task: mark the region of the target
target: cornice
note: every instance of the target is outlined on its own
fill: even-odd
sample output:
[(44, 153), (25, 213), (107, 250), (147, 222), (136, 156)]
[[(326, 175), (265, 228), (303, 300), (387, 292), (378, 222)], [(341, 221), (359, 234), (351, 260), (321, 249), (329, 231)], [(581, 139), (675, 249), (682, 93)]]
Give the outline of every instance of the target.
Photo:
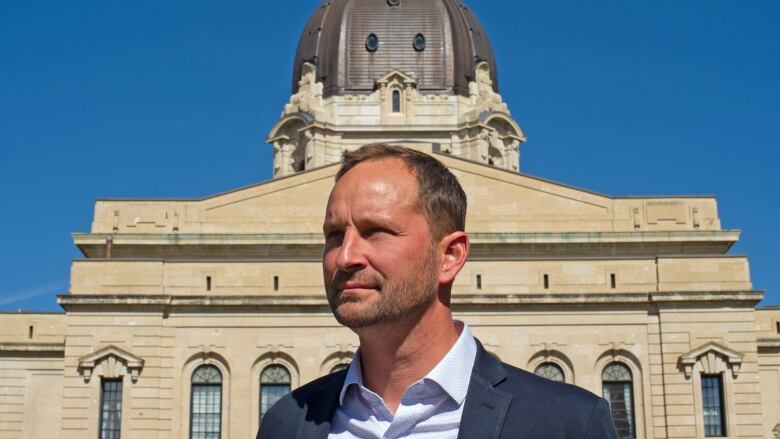
[[(452, 301), (453, 306), (539, 305), (605, 305), (628, 304), (693, 303), (738, 302), (753, 306), (763, 299), (763, 291), (723, 291), (721, 292), (666, 292), (555, 294), (453, 294)], [(145, 309), (168, 310), (179, 308), (211, 308), (215, 307), (238, 308), (249, 310), (261, 308), (294, 307), (294, 308), (327, 307), (328, 303), (324, 295), (225, 296), (120, 295), (58, 295), (58, 302), (67, 312), (82, 307), (133, 307)]]

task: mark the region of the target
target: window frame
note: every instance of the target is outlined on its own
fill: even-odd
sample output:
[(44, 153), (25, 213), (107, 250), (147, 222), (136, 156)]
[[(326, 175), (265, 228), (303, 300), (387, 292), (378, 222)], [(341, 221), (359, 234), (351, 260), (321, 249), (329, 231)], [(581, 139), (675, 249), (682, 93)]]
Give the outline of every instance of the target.
[[(702, 413), (702, 418), (704, 430), (704, 437), (728, 437), (725, 391), (725, 387), (723, 374), (707, 374), (701, 373), (700, 378)], [(715, 379), (717, 382), (718, 399), (716, 408), (720, 419), (719, 430), (716, 435), (708, 432), (707, 415), (707, 409), (710, 407), (707, 403), (707, 393), (705, 385), (705, 380)]]
[[(286, 366), (277, 363), (273, 363), (267, 365), (260, 370), (259, 385), (259, 398), (258, 402), (259, 406), (258, 417), (258, 422), (262, 422), (262, 419), (265, 414), (280, 398), (292, 390), (292, 374)], [(272, 368), (281, 368), (286, 374), (286, 382), (264, 382), (263, 376), (267, 370)], [(263, 400), (263, 391), (264, 387), (267, 389), (271, 388), (276, 389), (284, 388), (286, 385), (286, 392), (282, 393), (276, 400), (267, 407), (264, 407)]]
[[(601, 369), (602, 395), (607, 401), (610, 407), (610, 413), (615, 419), (613, 410), (612, 401), (605, 396), (605, 391), (608, 384), (617, 385), (622, 385), (624, 393), (627, 385), (630, 398), (630, 404), (626, 404), (626, 408), (630, 410), (630, 416), (626, 417), (629, 424), (628, 436), (620, 436), (621, 439), (629, 438), (636, 439), (639, 429), (637, 423), (636, 406), (637, 408), (637, 393), (634, 385), (636, 378), (630, 366), (624, 362), (619, 360), (615, 360), (608, 363)], [(608, 368), (615, 365), (625, 368), (631, 380), (604, 380), (604, 374)]]
[[(219, 416), (217, 417), (219, 424), (218, 437), (222, 437), (224, 423), (223, 418), (225, 414), (223, 386), (225, 382), (224, 375), (221, 369), (213, 364), (205, 363), (195, 367), (190, 375), (189, 386), (190, 387), (189, 402), (190, 407), (189, 412), (189, 439), (198, 439), (194, 437), (194, 426), (195, 416), (194, 407), (196, 391), (196, 387), (219, 387)], [(194, 383), (195, 374), (200, 370), (208, 367), (213, 368), (218, 372), (220, 380), (219, 383)], [(203, 432), (207, 434), (212, 432)]]
[[(124, 391), (123, 380), (122, 378), (104, 378), (100, 377), (100, 397), (98, 421), (98, 437), (101, 439), (120, 439), (122, 435), (122, 415)], [(118, 415), (119, 413), (117, 428), (112, 430), (107, 436), (104, 436), (104, 428), (105, 412), (104, 408), (106, 393), (106, 384), (118, 384), (119, 390), (118, 392), (114, 391), (113, 393), (118, 395), (118, 399), (114, 399), (119, 403)], [(114, 432), (118, 433), (115, 435), (111, 434)]]

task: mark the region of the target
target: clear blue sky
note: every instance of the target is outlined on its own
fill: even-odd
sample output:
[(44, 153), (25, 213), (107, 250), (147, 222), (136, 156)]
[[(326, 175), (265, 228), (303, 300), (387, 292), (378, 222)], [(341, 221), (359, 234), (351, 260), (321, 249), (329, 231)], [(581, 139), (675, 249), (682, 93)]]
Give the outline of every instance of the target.
[[(271, 149), (263, 140), (289, 96), (292, 56), (306, 18), (321, 2), (313, 0), (213, 2), (201, 0), (29, 1), (4, 2), (0, 23), (0, 177), (3, 197), (0, 222), (5, 250), (1, 258), (0, 310), (58, 310), (54, 295), (67, 291), (70, 261), (79, 256), (69, 233), (89, 231), (94, 199), (104, 197), (200, 197), (268, 179), (271, 174)], [(774, 250), (780, 246), (777, 178), (780, 116), (780, 2), (773, 0), (730, 1), (632, 0), (468, 1), (486, 27), (497, 54), (502, 94), (528, 137), (523, 154), (523, 172), (613, 195), (717, 194), (723, 227), (743, 229), (742, 239), (732, 252), (749, 254), (755, 289), (767, 289), (765, 304), (780, 304), (780, 284)]]

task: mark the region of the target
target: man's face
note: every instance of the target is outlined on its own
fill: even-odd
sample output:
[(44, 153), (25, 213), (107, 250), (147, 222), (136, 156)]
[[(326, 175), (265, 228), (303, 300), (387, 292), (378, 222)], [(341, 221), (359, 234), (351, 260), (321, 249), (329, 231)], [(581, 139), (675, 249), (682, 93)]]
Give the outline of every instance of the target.
[(428, 224), (418, 205), (417, 182), (413, 175), (399, 159), (381, 159), (360, 163), (344, 175), (336, 184), (330, 195), (323, 228), (326, 240), (323, 258), (324, 281), (330, 307), (340, 323), (353, 329), (391, 322), (423, 311), (431, 302), (437, 293), (438, 281), (436, 254)]

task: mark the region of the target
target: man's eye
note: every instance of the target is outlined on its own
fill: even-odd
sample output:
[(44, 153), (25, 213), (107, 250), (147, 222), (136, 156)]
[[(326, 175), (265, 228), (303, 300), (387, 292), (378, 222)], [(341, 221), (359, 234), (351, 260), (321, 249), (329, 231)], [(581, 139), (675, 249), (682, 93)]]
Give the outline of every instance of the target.
[(382, 228), (377, 227), (373, 227), (366, 230), (363, 234), (364, 236), (368, 237), (375, 236), (383, 234), (388, 233), (388, 231)]

